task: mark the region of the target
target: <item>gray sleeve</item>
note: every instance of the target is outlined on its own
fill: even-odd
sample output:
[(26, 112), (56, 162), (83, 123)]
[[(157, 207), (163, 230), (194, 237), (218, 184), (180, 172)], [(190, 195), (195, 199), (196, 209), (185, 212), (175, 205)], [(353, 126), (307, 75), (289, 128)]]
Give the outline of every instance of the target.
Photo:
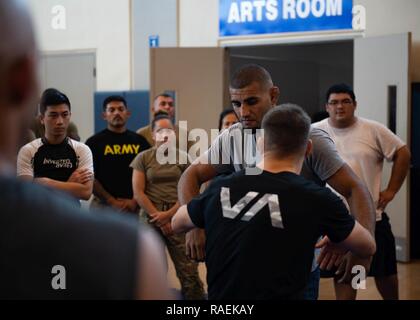
[(311, 172), (315, 175), (322, 181), (326, 181), (338, 171), (345, 163), (339, 155), (333, 140), (329, 137), (328, 133), (321, 129), (312, 127), (310, 135), (313, 145), (313, 149), (311, 155), (308, 156), (305, 161), (305, 164)]
[(205, 154), (205, 158), (214, 168), (218, 174), (223, 174), (236, 172), (232, 162), (232, 157), (234, 152), (231, 146), (241, 143), (240, 134), (240, 130), (236, 126), (222, 132), (213, 142), (210, 147)]

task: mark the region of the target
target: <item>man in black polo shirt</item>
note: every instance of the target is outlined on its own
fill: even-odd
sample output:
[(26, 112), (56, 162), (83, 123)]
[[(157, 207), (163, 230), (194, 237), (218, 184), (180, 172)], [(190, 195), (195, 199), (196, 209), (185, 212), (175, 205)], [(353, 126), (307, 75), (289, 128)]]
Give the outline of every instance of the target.
[(138, 206), (136, 201), (133, 197), (132, 182), (132, 168), (130, 168), (130, 164), (138, 154), (150, 148), (149, 144), (145, 138), (127, 129), (126, 125), (127, 121), (130, 116), (126, 101), (122, 96), (110, 96), (104, 100), (103, 107), (103, 117), (107, 124), (107, 128), (87, 140), (86, 144), (92, 149), (95, 172), (94, 192), (95, 198), (93, 204), (98, 205), (110, 206), (114, 208), (125, 212), (138, 213)]
[(209, 299), (300, 299), (309, 277), (314, 252), (313, 248), (321, 235), (326, 236), (339, 247), (347, 249), (364, 258), (371, 256), (375, 251), (375, 242), (371, 234), (350, 216), (343, 202), (327, 188), (320, 187), (300, 176), (305, 154), (310, 152), (311, 146), (309, 139), (310, 119), (301, 108), (291, 105), (284, 105), (269, 110), (262, 123), (262, 127), (265, 131), (265, 137), (258, 141), (258, 148), (263, 150), (263, 160), (256, 166), (262, 171), (260, 175), (247, 175), (245, 170), (235, 173), (231, 176), (217, 179), (205, 193), (179, 209), (172, 221), (173, 232), (185, 232), (195, 227), (204, 228), (206, 233), (206, 250), (207, 280), (209, 288)]

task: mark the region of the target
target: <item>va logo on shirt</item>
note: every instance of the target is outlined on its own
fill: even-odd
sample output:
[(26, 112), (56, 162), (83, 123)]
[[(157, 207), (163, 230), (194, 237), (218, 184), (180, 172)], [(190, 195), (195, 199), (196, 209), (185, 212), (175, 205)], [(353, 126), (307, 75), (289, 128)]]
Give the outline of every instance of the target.
[(140, 149), (140, 145), (128, 144), (129, 145), (123, 144), (125, 145), (106, 145), (105, 148), (104, 154), (105, 156), (110, 155), (136, 155), (139, 153)]
[[(267, 205), (269, 206), (270, 215), (272, 226), (276, 228), (284, 229), (280, 208), (279, 202), (278, 195), (270, 194), (264, 194), (245, 214), (241, 220), (244, 221), (249, 221), (257, 214)], [(221, 202), (223, 213), (223, 217), (231, 219), (235, 219), (244, 209), (248, 205), (255, 199), (261, 195), (256, 192), (249, 192), (232, 207), (230, 197), (230, 188), (222, 188), (220, 195)]]

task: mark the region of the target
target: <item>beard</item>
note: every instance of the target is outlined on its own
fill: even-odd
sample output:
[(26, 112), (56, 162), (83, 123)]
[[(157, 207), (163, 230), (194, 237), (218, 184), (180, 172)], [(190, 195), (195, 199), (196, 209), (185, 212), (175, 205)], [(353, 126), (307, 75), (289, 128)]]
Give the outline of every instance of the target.
[(113, 119), (110, 123), (111, 126), (117, 128), (121, 128), (125, 126), (126, 125), (126, 121), (123, 120), (125, 119), (119, 118), (115, 118), (117, 119)]

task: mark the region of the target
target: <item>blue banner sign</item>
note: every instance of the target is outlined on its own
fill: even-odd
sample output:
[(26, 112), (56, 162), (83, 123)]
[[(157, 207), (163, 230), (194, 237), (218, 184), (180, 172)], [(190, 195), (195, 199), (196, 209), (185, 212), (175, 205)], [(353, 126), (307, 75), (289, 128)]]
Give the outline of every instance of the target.
[(353, 17), (352, 13), (353, 5), (353, 0), (220, 0), (219, 11), (220, 37), (281, 33), (338, 30), (352, 29), (352, 23)]

